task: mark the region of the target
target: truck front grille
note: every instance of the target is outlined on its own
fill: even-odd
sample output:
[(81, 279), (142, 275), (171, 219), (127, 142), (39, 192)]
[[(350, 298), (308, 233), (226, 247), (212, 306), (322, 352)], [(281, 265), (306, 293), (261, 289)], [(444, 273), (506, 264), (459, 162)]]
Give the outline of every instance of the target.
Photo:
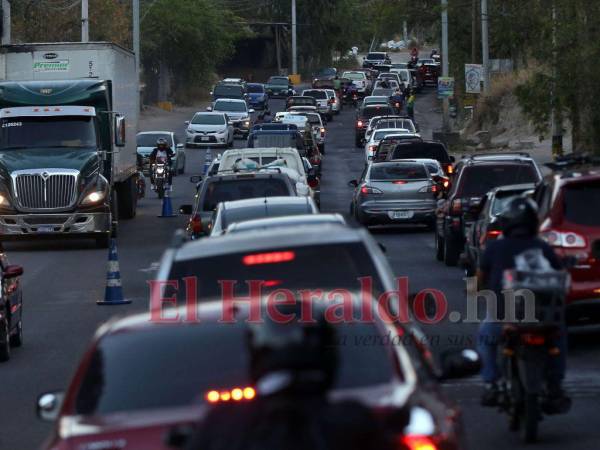
[(76, 198), (76, 185), (77, 176), (73, 174), (50, 174), (47, 172), (32, 174), (21, 174), (16, 176), (15, 181), (16, 194), (19, 205), (23, 208), (35, 210), (42, 209), (58, 209), (71, 207), (74, 203)]

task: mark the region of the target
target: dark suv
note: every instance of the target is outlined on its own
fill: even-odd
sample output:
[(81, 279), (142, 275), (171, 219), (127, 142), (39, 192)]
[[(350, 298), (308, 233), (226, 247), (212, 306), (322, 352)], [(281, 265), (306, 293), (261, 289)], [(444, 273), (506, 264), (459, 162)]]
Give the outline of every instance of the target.
[(541, 236), (552, 246), (560, 257), (574, 258), (574, 265), (569, 269), (572, 278), (571, 287), (567, 300), (567, 321), (569, 325), (585, 325), (600, 322), (600, 169), (598, 160), (596, 167), (573, 167), (547, 176), (535, 191), (534, 196), (539, 206)]
[(186, 229), (188, 237), (194, 239), (201, 237), (209, 233), (212, 226), (212, 216), (218, 204), (222, 202), (260, 197), (289, 196), (296, 196), (297, 194), (294, 184), (286, 174), (273, 172), (265, 173), (235, 173), (211, 176), (203, 180), (199, 176), (191, 177), (190, 181), (197, 183), (197, 192), (194, 199), (195, 203), (180, 206), (180, 213), (190, 215)]
[(443, 200), (439, 202), (436, 214), (437, 218), (435, 237), (436, 258), (449, 266), (456, 265), (465, 243), (465, 231), (470, 226), (481, 211), (482, 199), (491, 189), (501, 186), (529, 183), (538, 183), (542, 177), (539, 169), (533, 159), (527, 153), (505, 153), (499, 154), (489, 153), (487, 154), (475, 154), (464, 158), (456, 164), (454, 180), (450, 190)]
[(358, 111), (355, 126), (355, 143), (356, 147), (361, 147), (365, 138), (366, 130), (370, 119), (376, 116), (394, 115), (395, 111), (390, 105), (374, 104), (373, 105), (363, 106)]

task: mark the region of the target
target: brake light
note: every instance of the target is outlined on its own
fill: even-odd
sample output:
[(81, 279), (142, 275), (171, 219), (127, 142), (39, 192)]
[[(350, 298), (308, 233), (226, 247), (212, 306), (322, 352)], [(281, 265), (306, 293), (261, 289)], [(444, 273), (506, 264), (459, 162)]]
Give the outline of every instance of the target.
[(362, 128), (364, 125), (364, 123), (360, 120), (358, 120), (357, 123), (357, 127)]
[(318, 187), (319, 183), (319, 180), (316, 178), (311, 178), (308, 182), (309, 187), (314, 188)]
[(446, 172), (449, 174), (453, 174), (454, 172), (454, 168), (450, 163), (446, 168)]
[(460, 199), (454, 199), (451, 204), (450, 213), (453, 215), (458, 215), (462, 214), (462, 200)]
[(408, 181), (400, 180), (397, 180), (393, 181), (393, 184), (402, 185), (406, 184), (407, 182)]
[(401, 441), (405, 449), (410, 450), (437, 450), (437, 446), (429, 436), (415, 435), (404, 435)]
[(553, 230), (549, 230), (542, 234), (542, 236), (550, 245), (555, 247), (572, 248), (585, 248), (587, 244), (586, 238), (576, 233), (572, 232), (566, 232)]
[(191, 228), (193, 233), (196, 234), (201, 234), (202, 232), (202, 223), (200, 215), (196, 214), (192, 217), (191, 224)]
[(361, 194), (365, 195), (372, 194), (380, 194), (384, 193), (382, 191), (378, 189), (367, 185), (363, 185), (361, 188)]
[(222, 391), (212, 390), (208, 392), (205, 397), (208, 403), (212, 403), (234, 401), (250, 400), (254, 399), (256, 395), (256, 391), (251, 387), (239, 388), (241, 387), (237, 387), (230, 390), (226, 390)]
[(433, 184), (426, 186), (422, 187), (419, 191), (421, 193), (434, 193), (438, 192), (438, 186), (434, 184)]
[(545, 343), (545, 336), (532, 334), (526, 333), (528, 334), (522, 334), (520, 337), (522, 342), (527, 345), (532, 345), (537, 346), (546, 344)]
[(291, 251), (278, 251), (276, 252), (262, 253), (245, 255), (242, 259), (243, 264), (248, 266), (252, 265), (269, 264), (273, 264), (291, 261), (295, 259), (295, 252)]

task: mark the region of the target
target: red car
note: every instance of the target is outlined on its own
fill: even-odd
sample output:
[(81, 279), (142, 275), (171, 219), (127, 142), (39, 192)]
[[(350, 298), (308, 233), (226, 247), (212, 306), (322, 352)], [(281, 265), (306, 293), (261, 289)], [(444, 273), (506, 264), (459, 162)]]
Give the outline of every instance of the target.
[(421, 75), (424, 84), (429, 84), (437, 86), (438, 82), (438, 78), (440, 75), (440, 65), (436, 64), (422, 64), (418, 69)]
[[(239, 303), (224, 312), (222, 301), (198, 304), (195, 323), (186, 316), (186, 307), (172, 308), (164, 314), (171, 317), (178, 315), (189, 320), (178, 323), (159, 323), (150, 320), (149, 312), (107, 323), (99, 329), (89, 349), (84, 355), (65, 394), (56, 392), (43, 394), (38, 399), (38, 417), (47, 420), (57, 420), (53, 432), (43, 447), (48, 450), (71, 449), (83, 450), (104, 449), (168, 449), (174, 438), (185, 426), (201, 420), (210, 404), (220, 401), (250, 401), (261, 392), (248, 382), (247, 325), (250, 309), (246, 303)], [(390, 430), (398, 435), (399, 449), (457, 449), (463, 447), (459, 411), (442, 396), (434, 375), (436, 371), (422, 334), (410, 324), (404, 326), (387, 324), (374, 312), (375, 320), (335, 323), (339, 348), (340, 365), (332, 399), (352, 398), (372, 407), (383, 420), (402, 410), (402, 423), (390, 421)], [(472, 375), (478, 368), (478, 359), (472, 350), (449, 353), (445, 364), (447, 377)], [(228, 323), (219, 322), (224, 313), (236, 318)], [(332, 304), (317, 300), (312, 308), (324, 307)], [(355, 303), (356, 314), (362, 313), (360, 303)]]
[(574, 257), (577, 263), (571, 268), (572, 286), (568, 296), (567, 319), (570, 325), (580, 325), (600, 322), (600, 167), (594, 168), (574, 169), (555, 173), (546, 177), (536, 190), (535, 197), (540, 209), (541, 236), (550, 244), (560, 257)]

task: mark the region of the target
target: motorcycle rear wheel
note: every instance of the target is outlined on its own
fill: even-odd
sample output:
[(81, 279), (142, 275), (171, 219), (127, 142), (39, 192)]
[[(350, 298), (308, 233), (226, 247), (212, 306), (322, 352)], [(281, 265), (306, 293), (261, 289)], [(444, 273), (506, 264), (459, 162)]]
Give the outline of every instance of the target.
[(537, 440), (538, 424), (540, 416), (539, 399), (537, 394), (525, 394), (524, 399), (521, 421), (521, 436), (524, 443), (532, 443)]

